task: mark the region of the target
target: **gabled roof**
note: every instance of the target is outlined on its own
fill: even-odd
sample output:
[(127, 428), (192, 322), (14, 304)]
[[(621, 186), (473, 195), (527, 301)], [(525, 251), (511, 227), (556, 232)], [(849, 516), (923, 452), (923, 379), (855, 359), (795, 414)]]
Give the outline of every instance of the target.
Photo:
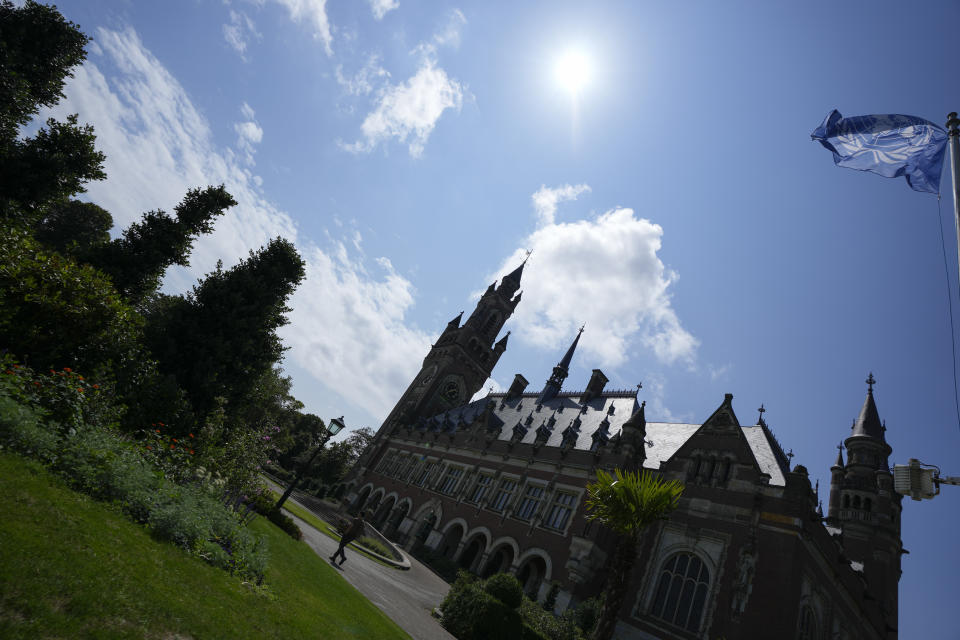
[[(538, 393), (527, 393), (508, 398), (505, 393), (494, 393), (436, 416), (417, 422), (415, 428), (444, 432), (453, 432), (469, 425), (481, 416), (489, 403), (493, 403), (489, 426), (497, 431), (497, 439), (508, 441), (523, 433), (519, 442), (534, 444), (539, 433), (550, 432), (543, 446), (561, 447), (566, 431), (576, 434), (575, 449), (590, 450), (596, 435), (605, 441), (617, 438), (624, 424), (640, 408), (634, 390), (604, 392), (585, 403), (580, 402), (583, 392), (563, 392), (541, 403)], [(761, 472), (770, 476), (770, 485), (785, 486), (785, 477), (789, 470), (787, 459), (777, 441), (764, 425), (739, 426), (728, 399), (704, 424), (646, 422), (644, 468), (658, 469), (675, 455), (694, 434), (703, 429), (738, 430), (743, 436)]]

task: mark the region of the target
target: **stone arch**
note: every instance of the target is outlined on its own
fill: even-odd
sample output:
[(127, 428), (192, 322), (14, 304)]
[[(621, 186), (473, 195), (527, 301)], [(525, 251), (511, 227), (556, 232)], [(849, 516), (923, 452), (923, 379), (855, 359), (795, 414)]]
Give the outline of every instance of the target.
[(356, 512), (362, 510), (368, 499), (373, 488), (373, 483), (368, 483), (362, 487), (358, 493), (357, 497), (351, 506), (351, 509)]
[(460, 543), (464, 540), (464, 536), (468, 529), (466, 521), (461, 518), (454, 518), (442, 528), (442, 538), (437, 548), (440, 554), (450, 559), (453, 559), (461, 547)]
[(492, 537), (489, 531), (486, 527), (477, 527), (466, 534), (463, 539), (464, 545), (459, 557), (457, 559), (458, 564), (463, 568), (469, 570), (474, 570), (474, 566), (483, 556), (485, 552), (489, 547), (489, 543)]
[(715, 589), (717, 584), (717, 574), (710, 559), (693, 548), (686, 547), (676, 549), (664, 555), (656, 566), (656, 576), (655, 587), (650, 595), (649, 614), (693, 633), (698, 633), (708, 612), (710, 595)]
[(382, 529), (397, 501), (397, 496), (396, 492), (392, 492), (381, 500), (379, 505), (375, 512), (371, 515), (370, 521), (377, 529)]
[(549, 554), (538, 548), (527, 549), (516, 561), (517, 571), (517, 577), (525, 593), (533, 600), (538, 600), (542, 586), (548, 582), (552, 574), (552, 562)]
[(408, 497), (400, 499), (394, 507), (391, 513), (387, 515), (384, 529), (387, 535), (394, 535), (398, 530), (404, 519), (408, 517), (413, 507), (412, 500)]
[(373, 489), (364, 507), (367, 512), (367, 516), (371, 517), (379, 507), (383, 497), (385, 495), (385, 491), (382, 487)]
[(519, 546), (513, 538), (508, 536), (499, 538), (489, 545), (489, 551), (486, 562), (480, 575), (485, 578), (496, 573), (503, 572), (512, 572), (513, 567), (516, 559), (519, 554)]

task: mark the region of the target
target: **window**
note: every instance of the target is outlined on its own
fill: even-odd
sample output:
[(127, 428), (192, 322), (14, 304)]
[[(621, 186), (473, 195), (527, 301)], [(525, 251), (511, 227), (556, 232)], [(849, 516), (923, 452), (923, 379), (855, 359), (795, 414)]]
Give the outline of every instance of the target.
[(492, 477), (487, 475), (479, 475), (473, 489), (472, 493), (466, 501), (477, 504), (480, 504), (486, 495), (492, 482)]
[(574, 509), (576, 501), (576, 497), (573, 493), (557, 492), (553, 502), (543, 522), (543, 526), (551, 529), (560, 530), (564, 530)]
[(438, 491), (446, 495), (452, 495), (456, 488), (463, 473), (463, 468), (450, 466), (447, 470), (440, 484)]
[(502, 479), (497, 491), (490, 505), (490, 509), (497, 512), (503, 511), (512, 497), (517, 485), (516, 481), (508, 479)]
[(816, 620), (813, 610), (809, 605), (803, 605), (800, 613), (798, 634), (799, 640), (814, 640), (818, 639)]
[(375, 471), (378, 473), (383, 474), (393, 460), (397, 455), (395, 451), (389, 451), (386, 455), (382, 457)]
[(417, 475), (416, 485), (422, 487), (425, 485), (431, 473), (434, 469), (437, 462), (431, 461), (422, 465)]
[(514, 514), (516, 518), (526, 521), (530, 520), (536, 513), (542, 501), (544, 488), (536, 485), (528, 485), (525, 493), (520, 505)]
[(697, 556), (687, 553), (681, 553), (673, 556), (667, 561), (662, 570), (657, 583), (651, 614), (679, 627), (696, 632), (699, 629), (710, 581), (709, 570)]

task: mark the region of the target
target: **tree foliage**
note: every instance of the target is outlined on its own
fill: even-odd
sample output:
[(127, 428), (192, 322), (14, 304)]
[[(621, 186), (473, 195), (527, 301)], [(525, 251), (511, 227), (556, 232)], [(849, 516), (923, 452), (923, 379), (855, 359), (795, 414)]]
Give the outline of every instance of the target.
[(176, 217), (172, 217), (160, 210), (145, 213), (141, 221), (130, 225), (119, 238), (92, 248), (87, 257), (89, 262), (109, 275), (118, 291), (132, 303), (140, 302), (147, 296), (156, 292), (168, 267), (174, 265), (187, 266), (194, 239), (199, 235), (212, 231), (214, 219), (237, 203), (221, 184), (220, 186), (189, 190), (182, 202), (175, 207)]
[(109, 230), (114, 226), (111, 214), (96, 204), (74, 200), (67, 201), (52, 204), (46, 211), (35, 227), (34, 236), (40, 242), (65, 256), (70, 256), (82, 261), (94, 249), (110, 242)]
[(0, 138), (13, 139), (19, 127), (29, 122), (42, 106), (51, 107), (63, 97), (62, 91), (65, 79), (71, 75), (70, 70), (81, 63), (85, 57), (84, 47), (89, 40), (74, 23), (67, 21), (54, 7), (42, 5), (30, 0), (18, 8), (8, 0), (3, 0), (0, 4), (0, 94)]
[(280, 360), (284, 348), (275, 331), (286, 323), (286, 300), (304, 276), (304, 263), (291, 242), (277, 238), (244, 261), (227, 271), (220, 267), (195, 286), (191, 294), (185, 297), (168, 297), (149, 311), (147, 326), (147, 343), (158, 361), (161, 372), (174, 376), (201, 418), (214, 408), (216, 398), (225, 398), (228, 414), (233, 407), (243, 406), (243, 400), (260, 378)]
[(636, 557), (636, 551), (640, 533), (648, 526), (665, 517), (677, 507), (684, 488), (679, 481), (667, 481), (646, 471), (625, 472), (617, 468), (615, 476), (598, 469), (596, 482), (588, 484), (587, 518), (602, 523), (620, 536), (608, 570), (605, 598), (599, 619), (592, 635), (592, 640), (609, 640), (612, 636)]

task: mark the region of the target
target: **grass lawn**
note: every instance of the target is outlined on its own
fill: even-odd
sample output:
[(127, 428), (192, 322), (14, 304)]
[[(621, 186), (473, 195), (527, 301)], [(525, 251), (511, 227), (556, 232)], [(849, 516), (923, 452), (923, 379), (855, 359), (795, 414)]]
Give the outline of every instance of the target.
[(406, 634), (303, 543), (294, 541), (262, 517), (250, 525), (254, 532), (266, 536), (269, 552), (266, 590), (253, 590), (225, 572), (212, 567), (173, 546), (153, 540), (142, 526), (132, 523), (110, 507), (71, 490), (39, 464), (0, 451), (0, 637), (7, 639), (62, 638), (149, 638), (177, 640), (219, 638), (410, 639)]

